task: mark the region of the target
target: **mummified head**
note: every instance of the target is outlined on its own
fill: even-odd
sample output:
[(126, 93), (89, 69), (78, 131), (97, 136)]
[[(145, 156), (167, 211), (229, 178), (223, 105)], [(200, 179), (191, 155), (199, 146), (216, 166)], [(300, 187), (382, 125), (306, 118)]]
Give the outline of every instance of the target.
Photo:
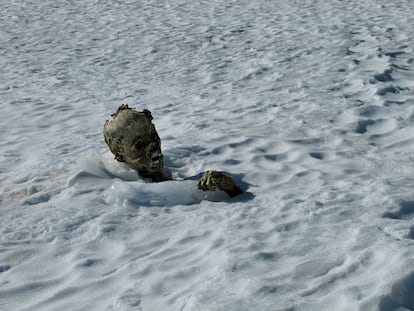
[(163, 156), (161, 150), (161, 142), (152, 120), (153, 119), (150, 111), (146, 109), (140, 112), (125, 105), (120, 105), (116, 113), (112, 114), (112, 118), (106, 121), (104, 127), (104, 138), (106, 143), (114, 155), (116, 160), (123, 162), (130, 167), (138, 171), (140, 175), (151, 178), (156, 181), (162, 180), (163, 160)]

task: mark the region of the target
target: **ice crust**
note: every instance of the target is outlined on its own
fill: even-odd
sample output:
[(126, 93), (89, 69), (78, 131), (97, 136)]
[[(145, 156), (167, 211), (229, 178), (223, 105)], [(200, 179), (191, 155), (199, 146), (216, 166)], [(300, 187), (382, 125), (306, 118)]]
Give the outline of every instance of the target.
[[(358, 0), (274, 1), (128, 1), (23, 1), (5, 1), (0, 12), (0, 112), (2, 117), (0, 143), (0, 310), (6, 310), (155, 310), (240, 310), (372, 310), (389, 311), (414, 310), (414, 124), (414, 76), (413, 1)], [(174, 180), (158, 184), (150, 183), (113, 159), (103, 140), (102, 129), (105, 121), (120, 103), (152, 111), (165, 156), (166, 172)], [(207, 169), (223, 170), (234, 175), (247, 192), (231, 200), (225, 193), (205, 193), (196, 189), (197, 178)]]

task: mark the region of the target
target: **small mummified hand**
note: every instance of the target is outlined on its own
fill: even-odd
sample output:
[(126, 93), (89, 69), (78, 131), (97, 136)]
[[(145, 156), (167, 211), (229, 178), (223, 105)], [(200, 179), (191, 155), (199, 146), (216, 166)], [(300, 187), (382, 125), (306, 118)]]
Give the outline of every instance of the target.
[(215, 171), (211, 170), (207, 170), (209, 171), (204, 172), (200, 180), (198, 181), (197, 186), (200, 190), (207, 191), (221, 190), (227, 193), (230, 197), (234, 197), (243, 193), (240, 187), (239, 187), (231, 176), (222, 172)]

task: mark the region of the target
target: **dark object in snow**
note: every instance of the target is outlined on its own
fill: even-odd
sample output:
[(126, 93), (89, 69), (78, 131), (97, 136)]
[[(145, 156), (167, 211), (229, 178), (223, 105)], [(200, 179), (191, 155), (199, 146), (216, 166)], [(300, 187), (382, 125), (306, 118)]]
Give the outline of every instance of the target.
[(112, 153), (114, 153), (116, 161), (123, 162), (130, 167), (138, 171), (141, 176), (149, 177), (154, 181), (161, 181), (163, 178), (162, 174), (163, 166), (163, 156), (161, 150), (161, 142), (152, 120), (153, 119), (150, 111), (146, 110), (139, 112), (134, 109), (129, 108), (128, 105), (122, 105), (118, 108), (116, 113), (112, 114), (112, 118), (106, 121), (104, 127), (104, 138)]
[[(152, 121), (153, 117), (150, 111), (145, 109), (141, 112), (122, 104), (106, 123), (105, 121), (103, 132), (105, 141), (117, 161), (122, 162), (138, 172), (141, 176), (149, 178), (154, 182), (159, 182), (167, 180), (163, 173), (163, 158), (160, 138)], [(231, 197), (235, 197), (243, 192), (231, 176), (222, 172), (208, 170), (202, 176), (196, 186), (203, 191), (223, 190)]]

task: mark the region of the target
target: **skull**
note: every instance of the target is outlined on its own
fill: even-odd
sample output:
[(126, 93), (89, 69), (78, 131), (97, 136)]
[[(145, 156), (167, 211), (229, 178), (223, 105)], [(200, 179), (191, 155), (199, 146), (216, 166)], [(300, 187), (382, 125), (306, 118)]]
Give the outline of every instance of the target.
[(116, 113), (112, 114), (112, 118), (106, 121), (104, 127), (104, 138), (106, 143), (118, 162), (122, 162), (134, 169), (142, 176), (151, 178), (155, 181), (161, 181), (163, 178), (162, 169), (163, 171), (163, 156), (161, 150), (161, 142), (152, 120), (153, 119), (150, 111), (146, 109), (140, 112), (125, 105), (120, 105)]

